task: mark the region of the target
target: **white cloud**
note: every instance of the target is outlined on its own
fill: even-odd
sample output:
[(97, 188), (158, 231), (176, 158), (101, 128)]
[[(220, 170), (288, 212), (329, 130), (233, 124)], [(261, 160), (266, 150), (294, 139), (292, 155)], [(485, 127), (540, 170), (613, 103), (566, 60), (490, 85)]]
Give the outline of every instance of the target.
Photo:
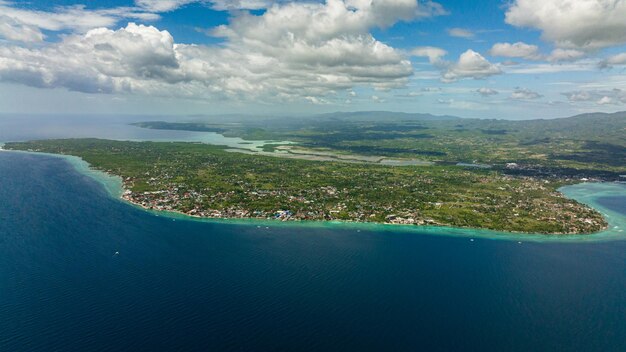
[[(416, 19), (424, 14), (415, 0), (329, 0), (325, 3), (299, 3), (275, 4), (259, 15), (243, 12), (234, 12), (228, 24), (214, 29), (213, 34), (225, 38), (225, 44), (218, 46), (176, 44), (169, 33), (150, 26), (130, 24), (117, 30), (103, 28), (118, 20), (113, 16), (102, 20), (104, 27), (90, 30), (85, 33), (63, 36), (59, 42), (28, 48), (12, 45), (0, 46), (0, 80), (20, 83), (36, 87), (63, 88), (85, 92), (129, 92), (208, 99), (217, 98), (255, 99), (260, 97), (281, 100), (301, 99), (319, 103), (326, 101), (322, 97), (359, 86), (369, 86), (379, 91), (404, 86), (413, 72), (412, 66), (405, 53), (375, 39), (369, 32), (374, 27), (387, 27), (398, 21)], [(56, 22), (45, 26), (59, 28), (66, 26), (65, 22)], [(78, 11), (88, 11), (83, 8), (72, 8)], [(78, 29), (84, 27), (75, 23)]]
[(571, 102), (589, 101), (593, 99), (592, 95), (590, 92), (586, 91), (577, 91), (573, 92), (563, 93), (568, 99)]
[(586, 56), (586, 52), (580, 50), (556, 48), (547, 56), (540, 54), (538, 46), (528, 44), (521, 42), (517, 42), (515, 43), (497, 43), (493, 45), (489, 52), (491, 56), (496, 56), (514, 58), (521, 58), (529, 60), (546, 60), (553, 63), (560, 62), (575, 61), (583, 58)]
[(382, 103), (385, 102), (385, 99), (383, 99), (380, 97), (376, 95), (372, 95), (371, 98), (371, 100), (378, 103)]
[(453, 82), (462, 79), (468, 78), (481, 79), (494, 75), (501, 74), (502, 70), (496, 65), (491, 63), (481, 55), (470, 49), (460, 55), (459, 60), (455, 63), (448, 63), (442, 73), (442, 81), (447, 82)]
[(597, 62), (589, 60), (582, 60), (574, 63), (563, 63), (557, 65), (553, 63), (522, 64), (506, 68), (506, 73), (521, 74), (532, 74), (532, 75), (553, 73), (570, 72), (597, 71)]
[(38, 27), (22, 23), (22, 22), (15, 18), (2, 15), (0, 15), (0, 37), (13, 41), (28, 42), (40, 42), (44, 40), (44, 36)]
[(600, 105), (614, 104), (614, 102), (612, 98), (607, 96), (604, 96), (597, 101), (597, 104)]
[(614, 66), (625, 65), (626, 65), (626, 53), (621, 53), (609, 57), (601, 62), (600, 65), (601, 68), (606, 68)]
[(103, 92), (124, 91), (132, 88), (132, 80), (142, 81), (156, 79), (172, 82), (179, 81), (177, 54), (174, 50), (173, 38), (165, 31), (160, 32), (155, 28), (130, 24), (125, 28), (115, 31), (103, 28), (91, 30), (84, 35), (69, 36), (59, 43), (39, 49), (29, 49), (18, 47), (0, 47), (0, 79), (4, 81), (16, 82), (38, 87), (64, 87), (71, 90), (87, 92)]
[[(205, 4), (216, 10), (226, 11), (235, 10), (253, 10), (266, 9), (275, 4), (280, 4), (287, 3), (289, 0), (134, 0), (137, 6), (151, 12), (168, 12), (193, 3), (200, 3)], [(415, 10), (408, 15), (418, 18), (445, 15), (449, 13), (439, 4), (432, 1), (420, 1), (417, 7), (417, 0), (346, 0), (350, 7), (361, 8), (365, 5), (379, 6), (380, 11), (388, 11), (388, 4), (395, 3), (399, 4), (403, 2), (410, 5)], [(301, 1), (301, 2), (316, 3), (320, 3), (325, 2), (320, 0)], [(399, 14), (388, 13), (394, 17)]]
[(84, 5), (66, 6), (55, 7), (54, 11), (38, 11), (13, 7), (11, 2), (0, 0), (0, 13), (5, 20), (0, 21), (5, 22), (9, 19), (24, 29), (28, 30), (41, 29), (53, 31), (58, 31), (67, 30), (81, 32), (85, 32), (91, 29), (101, 27), (109, 27), (114, 25), (123, 19), (137, 19), (145, 21), (157, 20), (159, 16), (155, 14), (142, 11), (135, 8), (125, 7), (92, 10), (86, 9)]
[(562, 94), (571, 102), (574, 103), (587, 102), (594, 103), (598, 105), (610, 105), (626, 104), (626, 90), (616, 88), (609, 90), (597, 90), (575, 91), (567, 92)]
[(485, 97), (491, 96), (499, 94), (499, 92), (495, 90), (490, 88), (483, 87), (476, 90), (476, 92), (482, 96)]
[(466, 29), (460, 28), (451, 28), (447, 30), (447, 31), (450, 36), (455, 37), (469, 39), (474, 37), (474, 33), (471, 31)]
[(552, 62), (575, 61), (580, 59), (586, 56), (586, 53), (579, 50), (555, 48), (547, 58), (548, 61)]
[(537, 60), (541, 59), (538, 46), (534, 45), (530, 45), (522, 42), (517, 42), (512, 44), (510, 43), (497, 43), (493, 45), (489, 52), (490, 55), (495, 56), (505, 57), (512, 58), (522, 58), (530, 60)]
[(304, 97), (304, 99), (309, 102), (316, 105), (324, 105), (329, 104), (327, 103), (329, 102), (322, 98), (313, 96), (308, 96)]
[(538, 29), (542, 32), (542, 38), (553, 43), (559, 47), (564, 48), (584, 50), (591, 50), (618, 45), (626, 43), (626, 0), (515, 0), (509, 7), (505, 16), (505, 21), (509, 24), (520, 27), (526, 27)]
[(436, 2), (428, 0), (418, 0), (419, 6), (416, 15), (417, 18), (423, 18), (441, 16), (449, 15), (449, 12), (440, 4)]
[(262, 9), (266, 8), (272, 4), (280, 1), (264, 0), (211, 0), (212, 8), (216, 10), (231, 10), (246, 9), (251, 10)]
[(542, 97), (542, 95), (538, 93), (528, 89), (524, 88), (519, 88), (518, 86), (513, 92), (510, 97), (511, 99), (520, 100), (531, 100), (538, 99)]
[(427, 46), (422, 47), (418, 47), (412, 50), (411, 53), (412, 56), (421, 57), (428, 57), (430, 63), (435, 64), (441, 61), (441, 58), (447, 54), (445, 50), (437, 47)]
[(321, 42), (334, 38), (339, 39), (341, 35), (350, 36), (369, 35), (368, 29), (375, 27), (384, 28), (401, 21), (409, 21), (418, 17), (418, 2), (414, 0), (327, 0), (325, 4), (317, 3), (298, 3), (292, 2), (281, 5), (271, 6), (261, 17), (246, 13), (241, 13), (232, 19), (230, 24), (217, 27), (214, 31), (214, 35), (225, 37), (236, 41), (242, 38), (248, 38), (249, 42), (258, 41), (264, 45), (277, 39), (287, 39), (305, 42)]
[(201, 0), (135, 0), (136, 5), (148, 11), (153, 12), (165, 12), (172, 11), (188, 4), (197, 2), (201, 2)]
[(209, 5), (216, 10), (253, 10), (269, 8), (272, 4), (282, 2), (277, 0), (134, 0), (137, 6), (151, 12), (166, 12), (173, 11), (184, 6), (194, 3), (200, 3)]

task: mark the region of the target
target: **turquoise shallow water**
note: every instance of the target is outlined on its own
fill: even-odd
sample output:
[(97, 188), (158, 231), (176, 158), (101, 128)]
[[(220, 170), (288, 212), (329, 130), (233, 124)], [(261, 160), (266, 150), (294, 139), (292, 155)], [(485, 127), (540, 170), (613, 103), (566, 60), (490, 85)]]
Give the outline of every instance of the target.
[[(116, 179), (81, 173), (73, 166), (86, 167), (78, 159), (70, 163), (59, 157), (0, 151), (0, 351), (31, 351), (278, 350), (536, 351), (541, 350), (578, 351), (626, 351), (626, 245), (617, 229), (590, 236), (562, 239), (510, 241), (496, 234), (466, 229), (425, 228), (344, 224), (300, 224), (237, 222), (205, 222), (153, 214), (114, 199)], [(590, 202), (608, 215), (613, 226), (621, 226), (626, 208), (623, 184), (583, 184), (564, 189), (569, 195)], [(95, 180), (106, 181), (108, 190)]]
[(626, 184), (622, 183), (583, 183), (571, 186), (564, 187), (560, 190), (563, 194), (580, 202), (588, 205), (601, 212), (608, 222), (609, 226), (607, 230), (589, 237), (585, 236), (580, 240), (622, 240), (626, 239), (626, 204), (623, 199), (626, 199)]
[[(470, 228), (461, 228), (438, 226), (424, 226), (354, 223), (337, 221), (327, 222), (282, 222), (271, 220), (243, 219), (201, 219), (176, 213), (153, 211), (146, 211), (159, 216), (220, 224), (234, 224), (281, 227), (299, 229), (314, 229), (318, 228), (335, 229), (367, 230), (382, 233), (415, 233), (426, 235), (461, 237), (472, 239), (476, 238), (511, 241), (552, 242), (582, 242), (615, 241), (626, 240), (626, 234), (624, 230), (626, 226), (626, 217), (624, 213), (626, 205), (623, 201), (626, 197), (626, 185), (615, 183), (589, 183), (564, 187), (560, 190), (565, 195), (588, 205), (601, 212), (609, 224), (608, 228), (598, 233), (579, 235), (552, 235), (525, 233), (516, 233)], [(612, 199), (617, 199), (618, 205), (612, 207), (611, 203)]]

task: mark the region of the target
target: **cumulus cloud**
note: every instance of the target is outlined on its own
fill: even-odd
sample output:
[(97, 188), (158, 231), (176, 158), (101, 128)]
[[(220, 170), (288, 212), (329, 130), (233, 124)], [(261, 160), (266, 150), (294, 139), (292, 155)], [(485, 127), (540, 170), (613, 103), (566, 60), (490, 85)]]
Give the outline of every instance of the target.
[(412, 56), (421, 57), (428, 57), (430, 64), (435, 64), (441, 61), (441, 58), (447, 54), (445, 50), (437, 47), (427, 46), (419, 47), (412, 50), (411, 53)]
[(587, 91), (572, 91), (574, 92), (569, 92), (563, 93), (567, 98), (570, 102), (572, 102), (589, 101), (593, 99), (592, 94), (591, 92)]
[(495, 56), (513, 58), (522, 58), (530, 60), (538, 60), (543, 57), (539, 54), (539, 48), (535, 45), (531, 45), (521, 42), (512, 43), (504, 43), (497, 43), (493, 45), (489, 52), (490, 55)]
[(594, 103), (598, 105), (606, 105), (610, 104), (615, 105), (622, 104), (626, 104), (626, 90), (616, 88), (611, 90), (598, 90), (576, 91), (567, 92), (562, 94), (572, 103), (583, 102), (589, 102)]
[(121, 91), (131, 88), (132, 80), (140, 80), (161, 79), (171, 82), (179, 80), (177, 70), (179, 66), (174, 47), (173, 38), (165, 31), (159, 31), (153, 27), (139, 26), (131, 23), (125, 28), (115, 31), (102, 28), (89, 31), (84, 35), (69, 36), (59, 43), (40, 49), (28, 49), (15, 46), (11, 47), (0, 47), (0, 80), (16, 82), (38, 87), (64, 87), (72, 90), (86, 92), (104, 92)]
[(499, 66), (491, 63), (481, 55), (470, 49), (461, 54), (458, 61), (454, 63), (447, 63), (442, 72), (442, 81), (447, 82), (453, 82), (462, 79), (469, 78), (480, 79), (503, 73)]
[(598, 100), (597, 104), (600, 105), (614, 104), (614, 99), (608, 96), (604, 96), (599, 100)]
[(542, 38), (553, 43), (559, 47), (568, 49), (593, 50), (622, 44), (626, 42), (626, 0), (515, 0), (508, 8), (505, 17), (505, 21), (513, 26), (533, 28), (542, 31)]
[(246, 13), (242, 13), (232, 19), (230, 24), (217, 27), (214, 31), (214, 35), (223, 37), (236, 41), (242, 38), (249, 38), (249, 41), (273, 42), (277, 39), (298, 40), (304, 42), (321, 42), (344, 35), (349, 36), (369, 35), (368, 30), (374, 27), (384, 28), (401, 21), (407, 21), (415, 19), (418, 15), (418, 2), (414, 0), (379, 0), (375, 1), (361, 0), (327, 0), (326, 3), (298, 3), (292, 2), (281, 5), (272, 6), (261, 16)]
[(237, 52), (246, 52), (255, 60), (270, 60), (275, 67), (284, 69), (285, 76), (304, 74), (313, 74), (316, 82), (325, 81), (331, 84), (347, 88), (356, 83), (370, 83), (379, 88), (390, 88), (403, 85), (412, 70), (410, 63), (401, 52), (375, 39), (368, 31), (373, 27), (387, 27), (400, 20), (411, 20), (416, 16), (417, 2), (408, 0), (354, 1), (329, 0), (326, 4), (308, 3), (292, 3), (271, 7), (261, 16), (243, 13), (232, 19), (230, 24), (217, 27), (212, 34), (227, 39), (227, 48)]
[(555, 48), (547, 58), (548, 61), (553, 62), (575, 61), (585, 57), (586, 53), (582, 51), (573, 49), (567, 49)]
[(513, 92), (510, 97), (511, 99), (520, 100), (531, 100), (538, 99), (542, 97), (542, 95), (538, 93), (528, 89), (524, 88), (519, 88), (518, 86)]
[(485, 97), (491, 96), (499, 94), (499, 92), (495, 90), (490, 88), (483, 87), (476, 90), (476, 92), (482, 96)]
[(621, 53), (612, 56), (602, 61), (601, 62), (599, 66), (602, 68), (608, 68), (613, 66), (626, 65), (626, 53)]
[(469, 39), (474, 37), (474, 33), (471, 31), (466, 29), (460, 28), (451, 28), (447, 30), (447, 31), (450, 36), (455, 37)]
[(413, 72), (411, 64), (405, 53), (375, 39), (370, 32), (371, 28), (392, 26), (397, 21), (418, 19), (423, 14), (415, 0), (329, 0), (325, 3), (299, 3), (275, 4), (261, 14), (234, 12), (229, 24), (215, 28), (211, 34), (224, 38), (225, 44), (218, 46), (176, 44), (170, 33), (153, 27), (130, 23), (126, 27), (113, 30), (102, 27), (63, 37), (59, 42), (28, 48), (15, 45), (0, 46), (0, 80), (20, 83), (38, 87), (60, 87), (83, 92), (138, 92), (150, 94), (177, 95), (196, 98), (234, 97), (242, 99), (269, 98), (282, 100), (301, 99), (319, 103), (325, 101), (323, 97), (334, 92), (349, 90), (356, 86), (367, 86), (382, 90), (404, 86)]
[(515, 43), (497, 43), (493, 45), (489, 52), (491, 56), (496, 56), (514, 58), (522, 58), (528, 60), (546, 60), (553, 63), (562, 62), (569, 62), (578, 60), (583, 58), (587, 55), (584, 51), (573, 49), (556, 48), (548, 55), (540, 55), (538, 46), (519, 42)]

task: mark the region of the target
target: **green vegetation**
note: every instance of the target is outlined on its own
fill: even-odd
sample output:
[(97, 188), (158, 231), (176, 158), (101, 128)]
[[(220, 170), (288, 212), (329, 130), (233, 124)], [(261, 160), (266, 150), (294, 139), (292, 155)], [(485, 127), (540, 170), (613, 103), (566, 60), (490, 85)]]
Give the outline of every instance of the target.
[[(340, 113), (321, 115), (308, 118), (288, 119), (282, 118), (238, 121), (220, 133), (252, 140), (289, 140), (297, 143), (299, 147), (317, 151), (428, 160), (444, 164), (455, 164), (459, 162), (489, 164), (503, 171), (507, 163), (514, 163), (518, 165), (516, 173), (530, 175), (557, 174), (572, 177), (595, 177), (613, 179), (626, 172), (626, 113), (604, 114), (586, 114), (562, 119), (516, 121), (498, 120), (464, 119), (447, 116), (440, 117), (423, 114), (408, 114), (381, 112), (365, 112), (361, 113)], [(147, 123), (144, 127), (157, 128)]]
[(555, 190), (563, 183), (556, 180), (539, 180), (528, 177), (512, 177), (490, 169), (466, 169), (455, 166), (411, 166), (393, 167), (363, 163), (320, 162), (226, 152), (222, 147), (194, 143), (126, 142), (91, 139), (70, 139), (5, 144), (5, 149), (28, 150), (79, 156), (97, 168), (121, 176), (127, 189), (124, 198), (148, 208), (179, 211), (190, 215), (225, 218), (239, 217), (276, 218), (284, 220), (344, 220), (348, 221), (446, 225), (541, 233), (592, 233), (607, 225), (598, 213), (572, 200), (567, 199)]

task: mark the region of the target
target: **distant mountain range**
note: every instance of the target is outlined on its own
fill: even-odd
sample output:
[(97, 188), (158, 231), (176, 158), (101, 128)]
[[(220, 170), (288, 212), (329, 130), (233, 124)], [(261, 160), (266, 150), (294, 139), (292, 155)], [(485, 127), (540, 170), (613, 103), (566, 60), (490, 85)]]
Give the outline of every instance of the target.
[(176, 120), (188, 122), (199, 122), (218, 123), (223, 124), (228, 122), (233, 123), (248, 123), (256, 121), (289, 120), (301, 120), (305, 121), (316, 120), (345, 120), (360, 121), (409, 120), (432, 121), (469, 120), (492, 120), (517, 122), (540, 121), (557, 121), (562, 124), (566, 119), (570, 123), (575, 123), (585, 120), (602, 120), (610, 122), (619, 122), (626, 118), (626, 111), (622, 111), (613, 113), (604, 113), (600, 112), (592, 113), (587, 113), (566, 117), (542, 118), (523, 120), (511, 120), (503, 118), (492, 118), (488, 119), (468, 118), (450, 115), (436, 115), (428, 113), (414, 113), (383, 111), (367, 111), (341, 112), (337, 112), (307, 115), (264, 115), (242, 114), (204, 115), (192, 115), (176, 118), (172, 117), (166, 119), (169, 121)]

